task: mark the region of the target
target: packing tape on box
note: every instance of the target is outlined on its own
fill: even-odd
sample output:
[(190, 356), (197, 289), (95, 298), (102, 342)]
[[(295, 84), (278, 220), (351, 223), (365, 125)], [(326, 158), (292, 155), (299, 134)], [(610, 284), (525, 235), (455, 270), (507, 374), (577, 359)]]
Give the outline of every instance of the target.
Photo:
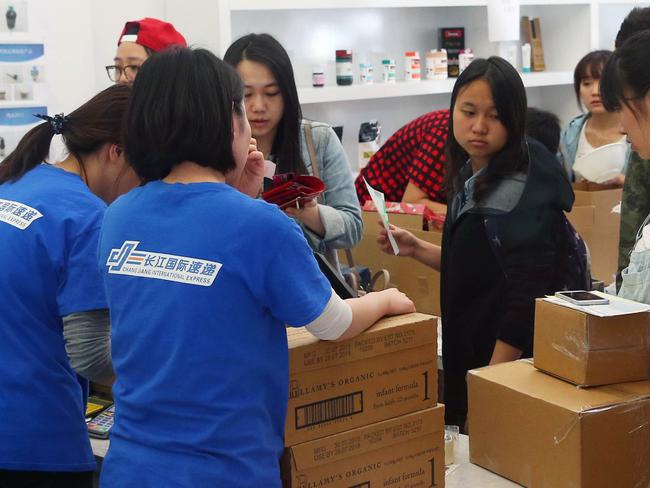
[[(622, 404), (617, 403), (613, 404), (584, 410), (576, 416), (566, 425), (556, 431), (553, 436), (555, 445), (558, 445), (568, 438), (572, 431), (581, 421), (584, 417), (601, 413), (616, 409), (621, 408)], [(631, 435), (650, 424), (650, 419), (645, 414), (645, 408), (650, 399), (646, 397), (642, 397), (625, 403), (622, 412), (627, 414), (631, 412), (635, 413), (638, 418), (632, 429), (628, 430), (628, 435)], [(650, 485), (641, 485), (644, 486), (650, 486)]]

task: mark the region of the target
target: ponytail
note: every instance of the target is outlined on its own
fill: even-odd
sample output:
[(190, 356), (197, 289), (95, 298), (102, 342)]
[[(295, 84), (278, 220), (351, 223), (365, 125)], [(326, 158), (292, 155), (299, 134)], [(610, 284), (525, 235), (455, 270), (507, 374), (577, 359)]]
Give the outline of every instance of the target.
[(33, 128), (21, 139), (17, 147), (4, 159), (0, 165), (0, 184), (10, 181), (15, 181), (19, 179), (26, 173), (44, 161), (48, 157), (51, 141), (54, 135), (54, 130), (49, 122), (44, 122)]
[(37, 115), (47, 121), (31, 129), (20, 141), (16, 148), (0, 165), (0, 184), (10, 181), (16, 181), (29, 171), (47, 159), (52, 139), (55, 134), (61, 134), (68, 153), (78, 160), (83, 172), (83, 157), (94, 152), (106, 143), (121, 144), (122, 119), (127, 107), (130, 89), (127, 85), (113, 85), (96, 95), (67, 116), (57, 115), (53, 117)]

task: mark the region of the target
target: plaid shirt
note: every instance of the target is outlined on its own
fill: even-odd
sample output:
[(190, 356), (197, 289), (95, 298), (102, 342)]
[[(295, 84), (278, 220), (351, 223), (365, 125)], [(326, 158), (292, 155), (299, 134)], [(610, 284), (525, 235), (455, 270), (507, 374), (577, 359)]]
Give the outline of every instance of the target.
[(447, 200), (443, 185), (445, 162), (444, 148), (448, 132), (449, 110), (440, 110), (425, 114), (408, 123), (392, 135), (361, 171), (355, 182), (356, 191), (361, 204), (370, 199), (363, 178), (374, 188), (384, 193), (386, 201), (401, 202), (409, 180), (413, 182), (416, 186), (427, 194), (432, 201), (446, 204)]

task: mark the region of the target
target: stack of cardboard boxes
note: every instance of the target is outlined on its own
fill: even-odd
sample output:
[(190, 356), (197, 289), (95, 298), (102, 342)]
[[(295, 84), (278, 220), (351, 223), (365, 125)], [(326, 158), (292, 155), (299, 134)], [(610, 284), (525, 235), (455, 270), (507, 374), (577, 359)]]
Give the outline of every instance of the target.
[(283, 486), (292, 488), (341, 487), (444, 487), (444, 406), (437, 404), (436, 317), (416, 313), (384, 319), (360, 336), (341, 343), (319, 341), (303, 329), (288, 329), (290, 377), (288, 413), (285, 431), (285, 453), (282, 463)]
[[(650, 486), (650, 396), (648, 335), (650, 316), (647, 311), (600, 317), (596, 308), (570, 308), (548, 299), (538, 299), (536, 306), (534, 364), (525, 360), (470, 371), (468, 378), (470, 449), (470, 461), (527, 487), (545, 487), (598, 488)], [(631, 304), (611, 297), (623, 309)]]
[(622, 189), (618, 188), (610, 188), (584, 182), (574, 184), (575, 201), (572, 211), (566, 215), (577, 231), (585, 241), (591, 254), (592, 277), (602, 281), (606, 284), (613, 282), (618, 266), (618, 251), (620, 224), (620, 212), (611, 211), (621, 202)]

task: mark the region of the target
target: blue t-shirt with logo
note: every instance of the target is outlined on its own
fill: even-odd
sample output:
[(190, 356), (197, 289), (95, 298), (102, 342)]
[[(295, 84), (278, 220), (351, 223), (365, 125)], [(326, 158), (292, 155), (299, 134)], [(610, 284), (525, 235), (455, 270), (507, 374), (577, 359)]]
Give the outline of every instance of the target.
[(94, 469), (95, 464), (84, 419), (84, 393), (75, 373), (71, 369), (64, 345), (61, 317), (71, 313), (107, 308), (102, 279), (96, 265), (101, 222), (106, 205), (92, 193), (77, 175), (43, 163), (31, 170), (16, 182), (0, 185), (0, 353), (0, 469), (48, 471), (85, 471)]
[(276, 207), (247, 197), (224, 183), (169, 184), (156, 180), (118, 199), (106, 212), (100, 246), (100, 266), (104, 269), (107, 297), (111, 311), (113, 363), (117, 379), (113, 389), (116, 405), (115, 424), (111, 433), (111, 444), (102, 469), (102, 484), (107, 487), (176, 486), (280, 487), (279, 459), (283, 450), (283, 436), (288, 394), (288, 355), (285, 325), (302, 326), (319, 317), (331, 296), (331, 287), (321, 273), (300, 228)]

